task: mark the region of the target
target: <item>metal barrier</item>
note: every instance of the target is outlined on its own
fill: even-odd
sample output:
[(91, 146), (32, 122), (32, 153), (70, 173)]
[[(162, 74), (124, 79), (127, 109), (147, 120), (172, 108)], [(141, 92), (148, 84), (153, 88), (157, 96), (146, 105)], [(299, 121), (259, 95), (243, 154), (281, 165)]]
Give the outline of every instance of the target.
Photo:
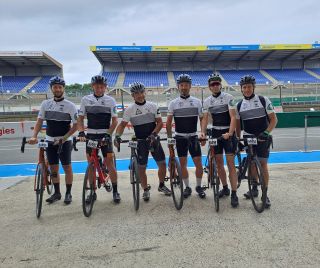
[[(304, 141), (304, 151), (307, 152), (308, 152), (308, 146), (307, 139), (308, 135), (307, 131), (308, 125), (308, 119), (311, 118), (320, 118), (320, 116), (312, 115), (305, 115), (304, 119), (305, 125), (304, 129), (305, 127)], [(311, 152), (310, 150), (309, 152)]]

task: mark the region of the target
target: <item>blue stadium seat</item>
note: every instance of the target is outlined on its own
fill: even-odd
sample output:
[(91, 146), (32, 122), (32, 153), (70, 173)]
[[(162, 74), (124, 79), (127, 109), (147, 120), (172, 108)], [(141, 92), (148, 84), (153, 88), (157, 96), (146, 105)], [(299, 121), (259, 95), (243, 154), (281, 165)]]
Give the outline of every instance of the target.
[(107, 80), (108, 86), (110, 87), (114, 87), (117, 81), (119, 74), (119, 72), (103, 72), (102, 74)]
[(35, 85), (30, 88), (29, 92), (32, 93), (30, 92), (34, 91), (34, 93), (43, 93), (47, 92), (47, 91), (49, 88), (49, 81), (51, 77), (52, 76), (43, 76)]
[(314, 68), (309, 70), (311, 71), (319, 75), (320, 75), (320, 68)]
[(2, 79), (2, 89), (0, 86), (0, 90), (4, 89), (3, 90), (4, 94), (5, 93), (8, 91), (10, 91), (10, 93), (17, 93), (30, 83), (35, 77), (33, 76), (3, 76)]
[(306, 72), (302, 69), (283, 69), (285, 70), (277, 69), (267, 69), (269, 70), (265, 70), (265, 71), (277, 80), (286, 83), (290, 80), (290, 83), (319, 83), (320, 81), (320, 80), (312, 76)]
[(234, 85), (237, 83), (239, 83), (241, 77), (245, 75), (252, 75), (255, 77), (256, 81), (257, 84), (264, 85), (268, 82), (269, 83), (271, 83), (271, 81), (269, 80), (260, 73), (259, 70), (221, 70), (220, 73), (223, 77), (230, 85)]
[(143, 83), (146, 87), (160, 87), (161, 83), (166, 88), (169, 84), (167, 74), (167, 72), (161, 71), (149, 71), (145, 72), (141, 71), (136, 71), (134, 72), (126, 72), (125, 75), (124, 83), (124, 87), (129, 87), (129, 85), (135, 82), (139, 82)]
[(191, 76), (192, 80), (192, 85), (194, 86), (198, 85), (202, 86), (206, 86), (208, 83), (208, 78), (211, 73), (212, 75), (212, 71), (174, 71), (173, 74), (174, 72), (175, 81), (179, 75), (183, 73), (189, 74)]

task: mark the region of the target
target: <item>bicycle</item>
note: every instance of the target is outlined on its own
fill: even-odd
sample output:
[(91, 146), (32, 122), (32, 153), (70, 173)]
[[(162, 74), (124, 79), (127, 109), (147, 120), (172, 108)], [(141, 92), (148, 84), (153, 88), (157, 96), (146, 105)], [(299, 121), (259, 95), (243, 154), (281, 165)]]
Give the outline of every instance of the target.
[[(254, 136), (251, 135), (237, 141), (244, 142), (244, 148), (248, 154), (240, 162), (240, 167), (238, 171), (239, 172), (238, 177), (238, 186), (240, 186), (242, 180), (246, 179), (248, 180), (248, 184), (250, 195), (251, 200), (255, 210), (259, 213), (263, 212), (265, 208), (266, 200), (267, 196), (266, 189), (266, 182), (263, 174), (261, 165), (259, 160), (257, 156), (253, 151), (253, 146), (256, 146), (258, 143), (258, 139)], [(261, 198), (256, 198), (259, 196), (253, 194), (253, 187), (257, 187), (258, 191), (261, 190), (262, 194)], [(252, 170), (255, 169), (255, 172)]]
[[(46, 153), (45, 153), (49, 143), (54, 143), (44, 140), (46, 139), (42, 139), (37, 143), (39, 150), (38, 157), (38, 161), (35, 174), (34, 181), (34, 190), (36, 194), (36, 217), (39, 218), (42, 211), (43, 193), (46, 188), (48, 194), (51, 195), (53, 190), (53, 182), (50, 176), (50, 169)], [(21, 152), (24, 153), (26, 144), (29, 144), (29, 140), (25, 137), (22, 138)], [(62, 145), (63, 145), (62, 141), (59, 141), (58, 155), (62, 152)]]
[[(137, 156), (138, 143), (142, 141), (146, 141), (146, 139), (138, 139), (134, 136), (129, 140), (121, 140), (121, 141), (118, 148), (118, 152), (120, 152), (120, 144), (123, 143), (129, 143), (128, 145), (131, 149), (130, 161), (129, 165), (130, 175), (130, 182), (132, 186), (133, 198), (134, 203), (134, 207), (136, 211), (139, 209), (140, 199), (140, 185), (141, 181), (138, 169), (138, 154)], [(166, 140), (158, 138), (156, 142), (160, 142), (162, 140)], [(149, 150), (152, 151), (154, 147), (149, 147)], [(148, 185), (148, 190), (150, 190), (152, 186)]]
[[(213, 189), (213, 198), (216, 212), (220, 211), (219, 210), (219, 193), (220, 179), (217, 173), (217, 164), (215, 158), (215, 152), (214, 147), (218, 145), (218, 141), (223, 140), (223, 136), (218, 138), (210, 138), (206, 139), (209, 143), (209, 148), (207, 156), (205, 163), (204, 172), (208, 174), (208, 183), (202, 187), (205, 190), (211, 188)], [(210, 132), (206, 132), (208, 136), (211, 136)]]
[(173, 138), (169, 138), (167, 139), (169, 151), (169, 158), (168, 163), (169, 177), (171, 190), (174, 204), (177, 210), (180, 210), (183, 206), (183, 199), (184, 201), (183, 192), (183, 188), (182, 173), (180, 163), (178, 159), (175, 154), (175, 150), (174, 147), (176, 143), (176, 139), (175, 137)]
[[(110, 177), (108, 169), (104, 167), (102, 159), (98, 153), (98, 151), (101, 147), (106, 145), (110, 143), (111, 137), (110, 138), (96, 139), (87, 139), (87, 146), (92, 149), (89, 161), (85, 174), (83, 182), (82, 197), (82, 206), (83, 212), (86, 217), (90, 217), (92, 213), (94, 203), (96, 199), (96, 188), (100, 189), (103, 185), (107, 192), (111, 192), (112, 188), (110, 181)], [(73, 139), (73, 150), (78, 151), (76, 145), (79, 140), (76, 136)], [(116, 167), (116, 159), (114, 154), (114, 164)]]

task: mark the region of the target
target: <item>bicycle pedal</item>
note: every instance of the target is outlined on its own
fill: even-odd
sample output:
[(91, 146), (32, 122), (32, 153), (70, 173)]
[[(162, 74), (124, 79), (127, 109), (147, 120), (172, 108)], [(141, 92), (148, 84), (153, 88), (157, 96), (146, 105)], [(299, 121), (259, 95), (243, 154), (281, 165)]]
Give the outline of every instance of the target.
[(104, 186), (107, 192), (111, 192), (112, 190), (112, 185), (109, 183), (105, 183)]
[(169, 181), (169, 177), (166, 176), (164, 179), (164, 181), (167, 181), (165, 182)]

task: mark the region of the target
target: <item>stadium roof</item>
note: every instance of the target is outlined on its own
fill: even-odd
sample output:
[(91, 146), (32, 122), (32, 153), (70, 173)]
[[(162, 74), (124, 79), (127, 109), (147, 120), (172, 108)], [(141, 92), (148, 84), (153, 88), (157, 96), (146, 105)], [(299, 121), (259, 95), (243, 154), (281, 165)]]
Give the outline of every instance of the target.
[(24, 66), (22, 67), (33, 66), (55, 66), (61, 69), (62, 69), (62, 64), (57, 61), (45, 53), (41, 51), (0, 51), (0, 67), (12, 67), (14, 68)]
[(272, 45), (268, 44), (257, 44), (253, 45), (216, 45), (194, 46), (91, 46), (90, 49), (102, 65), (118, 62), (123, 64), (125, 63), (144, 62), (142, 63), (151, 62), (157, 63), (170, 62), (216, 62), (231, 61), (235, 62), (244, 61), (258, 61), (260, 62), (269, 60), (290, 61), (299, 61), (320, 60), (320, 44), (276, 44)]

